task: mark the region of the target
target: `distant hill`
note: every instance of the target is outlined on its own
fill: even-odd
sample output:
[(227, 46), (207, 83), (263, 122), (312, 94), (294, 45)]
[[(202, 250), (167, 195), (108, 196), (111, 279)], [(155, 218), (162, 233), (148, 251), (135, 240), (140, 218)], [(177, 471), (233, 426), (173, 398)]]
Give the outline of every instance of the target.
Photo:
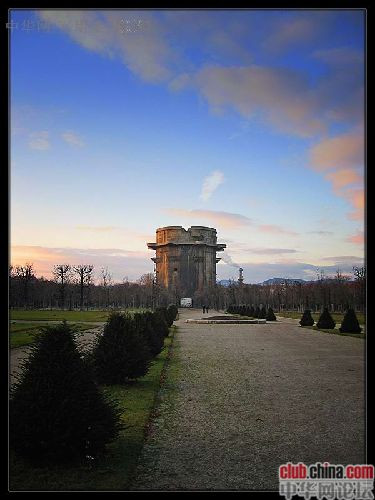
[[(257, 284), (264, 285), (272, 285), (281, 284), (285, 282), (285, 280), (288, 284), (305, 283), (309, 283), (310, 281), (305, 280), (301, 279), (283, 278), (272, 278)], [(238, 284), (238, 280), (234, 280), (224, 279), (216, 282), (220, 285), (223, 286), (229, 286), (232, 284)]]
[(260, 283), (263, 285), (272, 285), (281, 284), (285, 282), (286, 282), (289, 284), (304, 283), (308, 283), (309, 281), (301, 279), (281, 278), (272, 278)]
[(223, 280), (217, 281), (217, 285), (218, 284), (222, 286), (228, 286), (232, 283), (234, 282), (232, 280), (228, 280), (224, 279)]
[[(245, 285), (248, 284), (269, 285), (277, 285), (286, 282), (291, 285), (300, 283), (303, 284), (314, 283), (314, 280), (307, 280), (296, 278), (285, 278), (275, 277), (262, 282), (254, 283), (244, 283)], [(232, 284), (238, 285), (238, 280), (222, 279), (224, 280), (217, 281), (217, 284), (226, 287)], [(330, 277), (328, 276), (324, 279), (328, 280), (333, 279), (334, 281), (335, 277), (334, 276)], [(350, 279), (349, 282), (354, 282), (356, 279)]]

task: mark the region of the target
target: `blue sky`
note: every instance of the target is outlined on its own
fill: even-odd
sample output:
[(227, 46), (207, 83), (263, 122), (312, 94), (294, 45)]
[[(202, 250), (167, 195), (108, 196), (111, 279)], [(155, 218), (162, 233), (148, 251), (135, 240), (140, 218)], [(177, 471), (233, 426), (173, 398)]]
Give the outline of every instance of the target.
[(116, 280), (137, 278), (143, 273), (152, 271), (151, 253), (145, 243), (154, 240), (155, 228), (168, 225), (205, 225), (217, 228), (219, 240), (228, 243), (218, 267), (218, 279), (237, 276), (236, 264), (243, 267), (246, 282), (256, 282), (275, 276), (311, 278), (318, 266), (333, 274), (338, 267), (345, 272), (363, 261), (364, 210), (364, 15), (362, 10), (275, 10), (205, 11), (55, 10), (12, 10), (10, 85), (11, 97), (11, 238), (13, 263), (33, 262), (39, 275), (49, 276), (54, 263), (93, 263), (98, 271), (107, 265)]

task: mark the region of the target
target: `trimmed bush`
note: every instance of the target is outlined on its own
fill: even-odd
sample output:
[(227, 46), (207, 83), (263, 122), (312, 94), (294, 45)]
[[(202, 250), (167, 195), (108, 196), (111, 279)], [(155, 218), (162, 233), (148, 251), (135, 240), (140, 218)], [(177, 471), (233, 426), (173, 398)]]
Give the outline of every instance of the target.
[(267, 313), (267, 311), (264, 305), (260, 310), (258, 317), (260, 319), (266, 319)]
[(317, 328), (324, 329), (334, 329), (334, 328), (336, 324), (329, 312), (328, 308), (324, 308), (324, 309), (317, 323)]
[(178, 309), (176, 305), (172, 304), (170, 306), (169, 304), (168, 311), (167, 309), (170, 318), (172, 321), (172, 325), (174, 320), (175, 321), (177, 317), (178, 313)]
[(109, 317), (104, 328), (103, 334), (99, 339), (94, 349), (92, 358), (96, 376), (99, 383), (110, 385), (117, 384), (125, 384), (131, 379), (136, 379), (145, 375), (149, 369), (151, 358), (151, 354), (146, 337), (139, 330), (137, 324), (129, 314), (124, 314), (114, 312)]
[(163, 338), (168, 337), (169, 333), (169, 329), (166, 321), (163, 312), (156, 310), (152, 315), (151, 322), (152, 320), (152, 327), (154, 330), (159, 335)]
[(158, 307), (155, 312), (161, 313), (166, 323), (168, 328), (172, 326), (173, 322), (173, 320), (168, 312), (167, 308), (165, 307)]
[(299, 323), (300, 323), (301, 326), (313, 326), (314, 324), (314, 320), (311, 314), (311, 311), (307, 309), (306, 309), (303, 314)]
[(351, 308), (349, 308), (346, 313), (343, 319), (341, 326), (338, 330), (342, 333), (361, 333), (362, 330), (360, 326), (354, 310)]
[(152, 357), (156, 356), (163, 350), (164, 346), (164, 336), (159, 332), (154, 330), (152, 321), (153, 313), (148, 311), (144, 313), (138, 313), (134, 314), (134, 320), (136, 323), (138, 331), (145, 337)]
[(250, 306), (245, 306), (245, 316), (251, 316), (251, 310)]
[(114, 401), (108, 399), (101, 393), (93, 380), (92, 374), (82, 360), (74, 341), (74, 330), (64, 322), (60, 325), (45, 327), (37, 337), (35, 342), (31, 347), (30, 355), (24, 363), (22, 372), (19, 380), (12, 389), (10, 403), (10, 444), (17, 454), (37, 465), (68, 463), (83, 459), (87, 456), (96, 456), (105, 450), (105, 445), (116, 437), (121, 427), (119, 411)]
[(272, 308), (269, 308), (267, 312), (266, 319), (268, 321), (277, 321), (277, 320)]

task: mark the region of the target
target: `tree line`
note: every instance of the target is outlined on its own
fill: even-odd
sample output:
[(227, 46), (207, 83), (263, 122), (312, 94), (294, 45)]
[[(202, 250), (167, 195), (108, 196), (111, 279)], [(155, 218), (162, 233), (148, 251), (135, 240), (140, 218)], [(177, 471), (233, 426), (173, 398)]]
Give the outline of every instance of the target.
[[(42, 309), (56, 309), (80, 310), (115, 308), (123, 307), (128, 308), (153, 307), (153, 277), (152, 273), (143, 275), (135, 282), (131, 282), (125, 277), (121, 283), (114, 283), (111, 272), (106, 268), (101, 268), (98, 276), (95, 281), (94, 266), (90, 264), (71, 265), (66, 263), (53, 266), (51, 278), (37, 277), (32, 262), (24, 265), (10, 266), (9, 271), (9, 308)], [(168, 294), (162, 294), (161, 301), (162, 305), (168, 304)]]
[(257, 284), (241, 284), (234, 282), (226, 287), (215, 287), (211, 294), (213, 305), (216, 309), (226, 309), (231, 305), (240, 305), (265, 306), (279, 312), (284, 310), (301, 312), (308, 308), (314, 312), (320, 312), (325, 308), (332, 312), (345, 312), (348, 308), (352, 308), (359, 312), (365, 312), (366, 304), (366, 267), (353, 267), (353, 276), (345, 275), (338, 269), (335, 276), (326, 276), (322, 270), (317, 270), (317, 279), (309, 282), (302, 282), (291, 279), (285, 279), (278, 283), (265, 285)]
[[(101, 268), (95, 280), (94, 266), (90, 264), (73, 265), (67, 264), (60, 264), (53, 266), (51, 279), (36, 277), (33, 264), (27, 263), (22, 266), (10, 266), (9, 275), (9, 308), (42, 309), (53, 309), (57, 308), (70, 310), (83, 309), (154, 308), (174, 303), (178, 305), (180, 297), (173, 291), (169, 291), (156, 283), (152, 273), (144, 274), (136, 281), (132, 282), (125, 278), (119, 283), (114, 281), (111, 272), (106, 268)], [(228, 286), (217, 284), (213, 287), (196, 291), (193, 297), (193, 305), (198, 307), (205, 304), (214, 309), (225, 310), (231, 305), (240, 305), (265, 306), (279, 312), (286, 310), (302, 311), (306, 309), (321, 311), (326, 307), (333, 312), (343, 312), (351, 307), (358, 312), (365, 312), (366, 290), (366, 267), (353, 267), (353, 275), (345, 275), (338, 269), (335, 276), (327, 276), (319, 269), (315, 281), (301, 282), (289, 278), (275, 284), (240, 284), (234, 281)]]

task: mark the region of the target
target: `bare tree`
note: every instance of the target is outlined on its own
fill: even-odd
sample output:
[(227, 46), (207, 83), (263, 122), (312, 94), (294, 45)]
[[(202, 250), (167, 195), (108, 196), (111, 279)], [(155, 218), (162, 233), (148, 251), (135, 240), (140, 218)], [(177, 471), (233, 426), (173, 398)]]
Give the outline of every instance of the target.
[(349, 307), (348, 300), (348, 283), (351, 277), (343, 274), (342, 273), (339, 267), (336, 271), (335, 280), (335, 292), (336, 290), (335, 299), (336, 307), (338, 307), (340, 311)]
[(322, 303), (324, 308), (325, 306), (326, 308), (326, 297), (325, 282), (326, 278), (325, 274), (324, 269), (316, 269), (317, 277), (317, 282), (319, 283), (320, 297), (321, 303), (317, 305), (321, 307)]
[(32, 263), (27, 263), (23, 266), (16, 266), (14, 270), (14, 274), (21, 284), (23, 292), (23, 306), (26, 308), (29, 304), (30, 286), (31, 282), (35, 279), (34, 271)]
[(72, 267), (68, 264), (58, 264), (60, 265), (55, 265), (53, 269), (53, 273), (54, 281), (59, 284), (60, 292), (60, 306), (63, 310), (65, 308), (66, 288), (67, 284), (70, 282), (72, 275)]
[(354, 266), (353, 269), (353, 273), (355, 277), (356, 280), (361, 281), (365, 280), (366, 278), (366, 268), (364, 267), (360, 267)]
[(73, 267), (73, 271), (77, 276), (77, 282), (79, 286), (80, 290), (80, 310), (83, 310), (84, 298), (84, 291), (85, 287), (89, 287), (92, 282), (92, 277), (94, 266), (92, 265), (82, 264), (84, 265), (77, 265)]
[(104, 290), (106, 307), (108, 308), (109, 307), (110, 299), (110, 291), (113, 284), (112, 275), (109, 271), (107, 267), (103, 267), (100, 272), (101, 282), (101, 284)]
[(140, 278), (136, 282), (140, 285), (151, 286), (154, 278), (153, 273), (145, 273), (147, 274), (142, 274)]
[(9, 306), (11, 309), (14, 304), (13, 295), (13, 287), (12, 287), (14, 275), (14, 267), (13, 265), (9, 265), (8, 268), (8, 286), (9, 302)]
[(366, 285), (366, 268), (362, 266), (362, 267), (353, 266), (353, 272), (358, 290), (359, 294), (359, 303), (361, 310), (365, 310)]

